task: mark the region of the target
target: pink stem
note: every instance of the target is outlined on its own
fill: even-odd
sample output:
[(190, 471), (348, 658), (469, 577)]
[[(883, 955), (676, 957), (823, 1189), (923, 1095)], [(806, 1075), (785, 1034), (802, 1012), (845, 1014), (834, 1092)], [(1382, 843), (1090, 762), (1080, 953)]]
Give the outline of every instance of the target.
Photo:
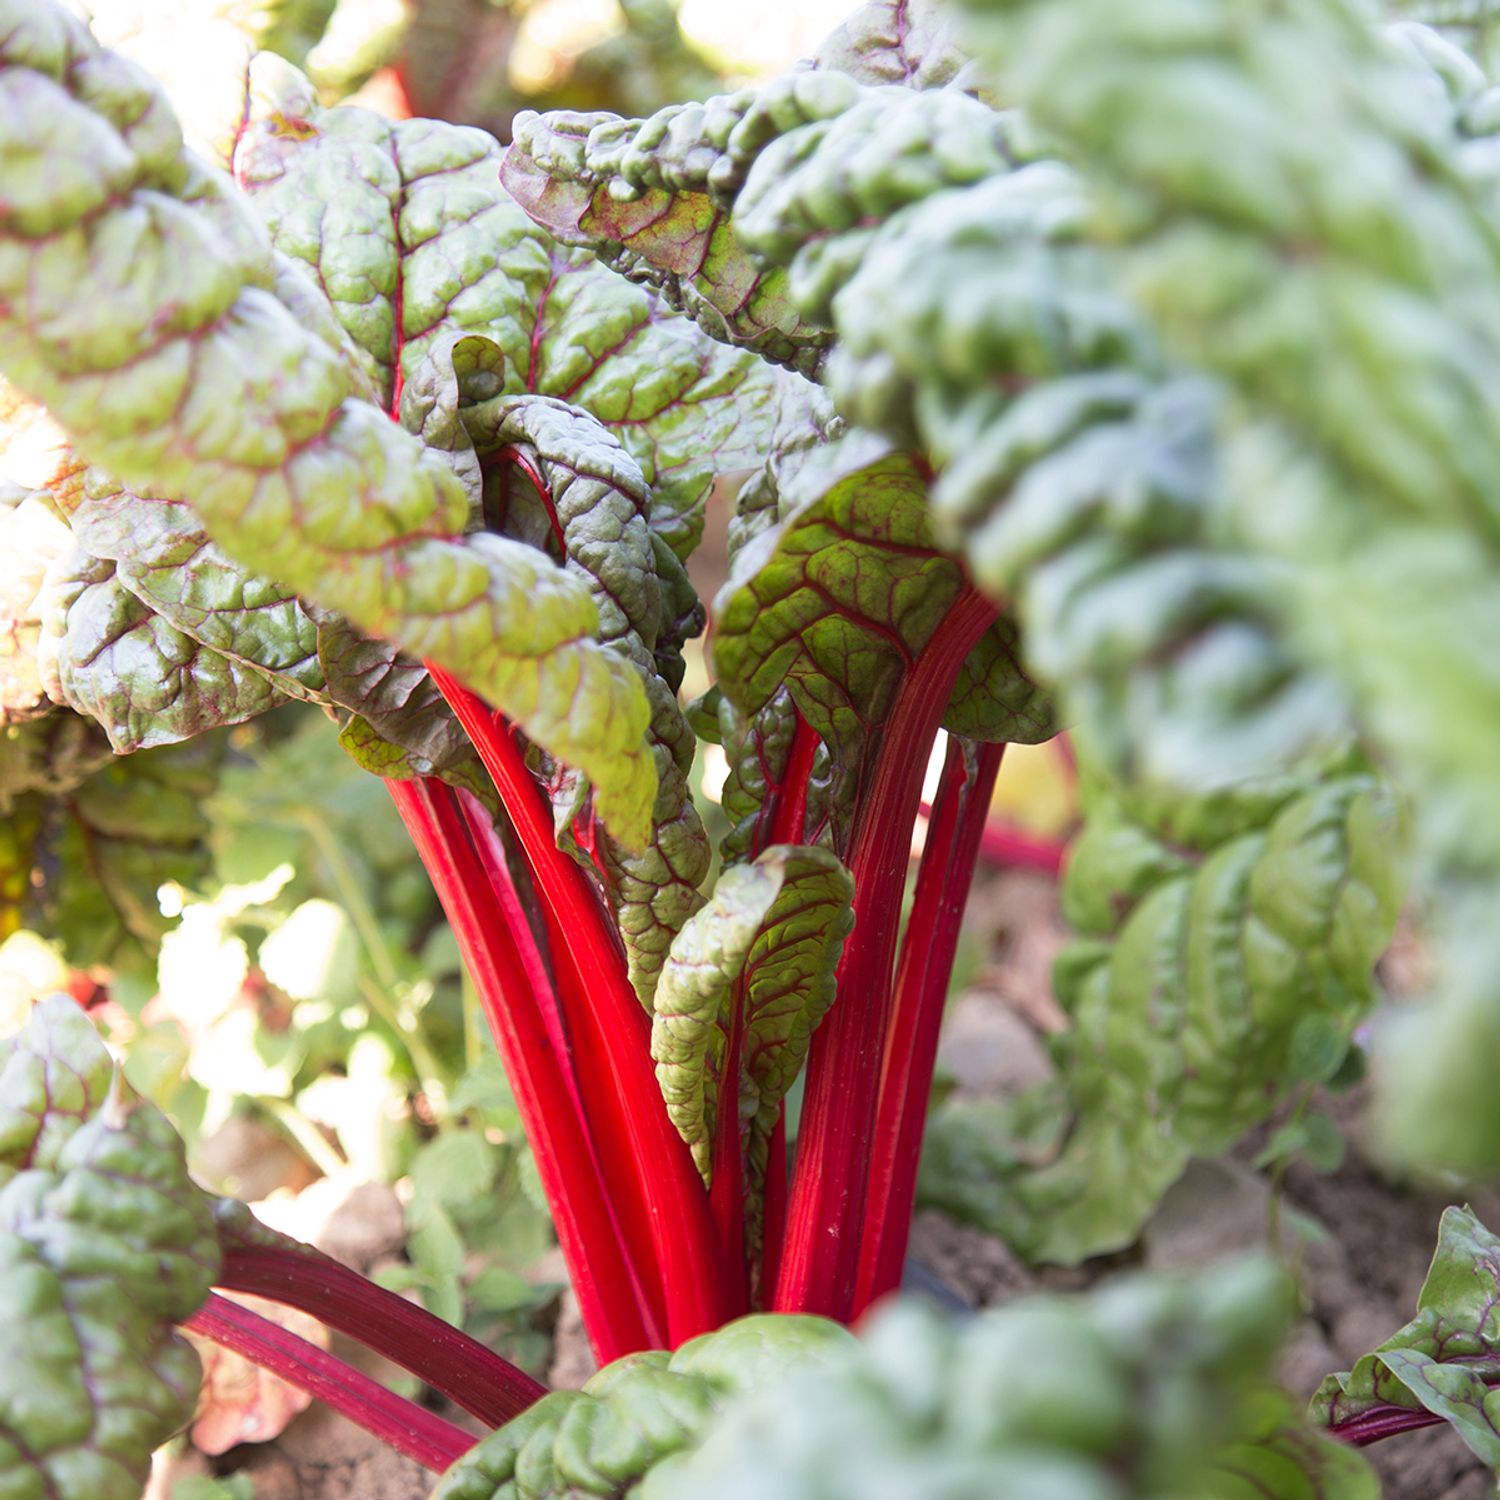
[(494, 1352), (432, 1314), (309, 1247), (299, 1248), (249, 1244), (227, 1246), (218, 1285), (230, 1291), (247, 1293), (295, 1307), (398, 1364), (492, 1428), (505, 1424), (546, 1394), (546, 1388)]
[(341, 1360), (265, 1318), (225, 1298), (210, 1294), (203, 1307), (181, 1326), (215, 1342), (266, 1369), (341, 1413), (365, 1430), (433, 1472), (444, 1472), (474, 1446), (476, 1439), (453, 1424), (389, 1390)]
[(950, 737), (937, 800), (920, 865), (912, 909), (905, 930), (895, 984), (894, 1011), (884, 1058), (856, 1311), (900, 1286), (910, 1231), (922, 1141), (946, 996), (989, 803), (1005, 747), (999, 743), (977, 747), (972, 776), (962, 742)]
[(1392, 1405), (1380, 1405), (1370, 1409), (1356, 1417), (1328, 1429), (1330, 1436), (1353, 1446), (1363, 1447), (1403, 1433), (1441, 1424), (1445, 1419), (1425, 1409), (1416, 1410)]

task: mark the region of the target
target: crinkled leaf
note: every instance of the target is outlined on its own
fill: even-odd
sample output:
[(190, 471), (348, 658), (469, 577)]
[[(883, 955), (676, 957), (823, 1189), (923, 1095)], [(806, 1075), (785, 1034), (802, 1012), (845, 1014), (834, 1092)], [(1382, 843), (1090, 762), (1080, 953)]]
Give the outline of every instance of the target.
[(241, 569), (215, 545), (189, 504), (145, 499), (99, 480), (91, 483), (67, 516), (81, 547), (95, 557), (114, 561), (116, 580), (171, 626), (214, 651), (260, 671), (286, 696), (317, 698), (326, 684), (318, 658), (317, 627), (291, 590)]
[[(844, 86), (839, 108), (779, 135), (758, 152), (734, 203), (733, 228), (751, 252), (777, 266), (792, 262), (788, 286), (793, 303), (805, 316), (824, 324), (833, 322), (833, 297), (865, 255), (882, 221), (905, 206), (947, 188), (975, 183), (1008, 171), (1018, 157), (1017, 120), (954, 90), (918, 93), (899, 87)], [(838, 75), (812, 74), (830, 81)]]
[(208, 1200), (188, 1177), (182, 1146), (164, 1115), (127, 1087), (83, 1012), (65, 995), (43, 1000), (23, 1031), (2, 1046), (0, 1069), (0, 1277), (11, 1337), (10, 1356), (0, 1377), (0, 1467), (11, 1493), (63, 1500), (137, 1500), (145, 1483), (151, 1452), (191, 1418), (198, 1389), (198, 1359), (172, 1329), (200, 1306), (220, 1265)]
[(803, 382), (715, 344), (648, 292), (610, 273), (587, 256), (562, 249), (524, 215), (499, 183), (499, 149), (487, 135), (432, 121), (391, 122), (359, 109), (320, 110), (305, 82), (288, 73), (258, 104), (235, 152), (236, 170), (278, 247), (311, 268), (394, 410), (396, 369), (409, 384), (438, 348), (468, 333), (482, 335), (499, 349), (497, 392), (548, 394), (582, 406), (614, 430), (645, 470), (656, 500), (653, 526), (684, 556), (701, 532), (701, 508), (716, 473), (761, 461), (784, 406), (806, 400)]
[(1326, 1377), (1315, 1396), (1311, 1408), (1314, 1421), (1352, 1438), (1366, 1425), (1378, 1428), (1380, 1415), (1394, 1408), (1429, 1411), (1449, 1422), (1478, 1457), (1492, 1468), (1500, 1469), (1500, 1428), (1496, 1425), (1493, 1381), (1500, 1364), (1500, 1327), (1496, 1315), (1500, 1276), (1500, 1242), (1468, 1208), (1449, 1207), (1442, 1216), (1436, 1253), (1418, 1299), (1416, 1317), (1348, 1371)]
[[(784, 683), (796, 707), (831, 749), (836, 765), (854, 770), (907, 671), (964, 585), (959, 567), (936, 543), (925, 498), (927, 485), (916, 460), (860, 438), (846, 442), (798, 471), (792, 493), (781, 498), (785, 518), (741, 547), (715, 607), (714, 658), (722, 691), (741, 713), (755, 715)], [(1015, 738), (1045, 726), (1035, 690), (1020, 673), (1008, 687), (997, 680), (1005, 663), (988, 644), (979, 648), (989, 701), (1009, 701)], [(964, 698), (977, 717), (985, 706), (973, 696), (971, 681)]]
[(713, 191), (734, 169), (733, 137), (759, 102), (753, 90), (698, 103), (671, 105), (646, 121), (628, 121), (612, 115), (522, 114), (515, 122), (513, 143), (505, 155), (501, 179), (519, 204), (563, 244), (591, 250), (610, 268), (652, 287), (719, 341), (743, 347), (809, 374), (814, 373), (830, 340), (828, 331), (800, 320), (788, 301), (785, 270), (765, 267), (746, 251), (731, 225), (728, 203)]
[(483, 1440), (444, 1475), (431, 1500), (562, 1500), (575, 1495), (628, 1494), (655, 1465), (699, 1441), (729, 1397), (800, 1372), (830, 1370), (845, 1358), (853, 1337), (836, 1324), (814, 1317), (758, 1314), (687, 1342), (672, 1354), (655, 1350), (628, 1356), (602, 1369), (579, 1391), (556, 1391)]
[(1359, 714), (1412, 791), (1427, 855), (1444, 883), (1436, 908), (1444, 1004), (1393, 1025), (1376, 1074), (1386, 1080), (1380, 1132), (1396, 1154), (1476, 1172), (1500, 1161), (1500, 1113), (1479, 1058), (1491, 1053), (1499, 1021), (1495, 928), (1482, 917), (1500, 890), (1500, 693), (1488, 644), (1500, 629), (1495, 496), (1500, 490), (1500, 243), (1494, 228), (1494, 102), (1481, 69), (1436, 33), (1376, 31), (1364, 9), (1339, 0), (1238, 10), (1066, 0), (1066, 4), (975, 4), (974, 44), (1099, 188), (1094, 227), (1109, 223), (1117, 267), (1176, 354), (1222, 377), (1236, 399), (1221, 428), (1233, 526), (1246, 545), (1284, 565), (1290, 614), (1309, 654), (1347, 685)]
[(20, 723), (47, 712), (51, 706), (38, 661), (42, 621), (39, 595), (49, 567), (72, 548), (72, 538), (45, 494), (0, 482), (0, 727)]
[[(786, 791), (797, 712), (784, 685), (754, 715), (742, 715), (728, 699), (719, 694), (714, 738), (723, 746), (729, 769), (721, 793), (721, 807), (731, 825), (721, 843), (721, 857), (726, 865), (754, 857), (763, 852), (771, 836), (772, 815)], [(837, 799), (846, 792), (835, 775), (825, 745), (817, 746), (808, 782), (806, 812), (802, 834), (809, 844), (825, 843), (844, 830), (845, 819), (835, 815), (848, 810)]]
[[(674, 940), (655, 992), (651, 1051), (670, 1119), (689, 1145), (704, 1180), (711, 1183), (719, 1111), (726, 1106), (737, 1110), (745, 1171), (750, 1245), (755, 1246), (769, 1141), (784, 1098), (804, 1063), (812, 1033), (834, 1000), (836, 966), (853, 923), (853, 879), (835, 856), (821, 848), (774, 845), (751, 862), (724, 869), (706, 906), (687, 921)], [(733, 1048), (740, 1064), (729, 1105), (724, 1104), (725, 1071)]]
[[(219, 180), (188, 158), (165, 102), (142, 74), (104, 51), (50, 3), (11, 2), (4, 19), (3, 84), (28, 134), (6, 164), (0, 266), (0, 364), (70, 430), (83, 452), (142, 494), (190, 499), (212, 535), (232, 557), (349, 616), (358, 626), (457, 672), (563, 760), (591, 774), (604, 818), (628, 841), (643, 840), (654, 790), (643, 693), (618, 658), (593, 642), (594, 607), (577, 585), (532, 549), (489, 536), (464, 538), (468, 504), (457, 482), (395, 423), (351, 394), (352, 381), (334, 349), (302, 327), (273, 293), (274, 269), (265, 241)], [(71, 335), (80, 318), (90, 334), (85, 347)], [(84, 281), (93, 293), (81, 303), (74, 289)]]
[(341, 729), (340, 742), (359, 764), (378, 774), (398, 777), (437, 775), (489, 797), (493, 791), (469, 741), (425, 667), (387, 642), (362, 636), (338, 616), (321, 616), (316, 627), (318, 659), (329, 700), (354, 716)]
[(174, 743), (219, 726), (237, 724), (275, 706), (281, 699), (268, 678), (254, 668), (211, 649), (174, 628), (118, 580), (114, 563), (74, 549), (50, 567), (39, 602), (43, 625), (37, 665), (50, 697), (99, 722), (118, 754)]
[[(565, 568), (583, 582), (598, 608), (601, 638), (639, 673), (651, 710), (650, 736), (658, 777), (649, 838), (640, 850), (627, 849), (605, 829), (594, 837), (586, 782), (571, 772), (545, 766), (562, 842), (585, 836), (592, 846), (626, 946), (630, 977), (643, 1003), (648, 1005), (667, 949), (681, 924), (701, 903), (698, 887), (709, 869), (709, 846), (686, 780), (696, 746), (675, 695), (682, 633), (697, 630), (702, 616), (681, 564), (651, 531), (652, 496), (639, 466), (611, 432), (589, 413), (549, 397), (502, 396), (456, 408), (445, 421), (444, 405), (462, 398), (432, 381), (435, 404), (427, 405), (428, 371), (424, 368), (407, 411), (420, 414), (423, 433), (440, 435), (444, 445), (461, 453), (462, 443), (447, 429), (457, 425), (484, 475), (483, 508), (508, 535), (557, 553)], [(472, 336), (453, 351), (467, 364), (483, 367)]]
[(901, 85), (913, 89), (970, 88), (976, 82), (971, 60), (958, 44), (957, 25), (949, 9), (935, 0), (867, 0), (815, 49), (812, 59), (814, 66), (840, 71), (867, 85)]
[[(654, 1466), (639, 1491), (640, 1500), (672, 1500), (731, 1493), (749, 1500), (848, 1500), (871, 1495), (978, 1497), (1006, 1500), (1192, 1500), (1219, 1495), (1215, 1471), (1224, 1452), (1261, 1430), (1269, 1387), (1266, 1369), (1291, 1312), (1290, 1290), (1270, 1264), (1251, 1260), (1188, 1278), (1127, 1277), (1086, 1298), (1034, 1297), (949, 1326), (919, 1305), (894, 1304), (865, 1322), (861, 1342), (825, 1368), (787, 1374), (734, 1401), (694, 1450)], [(1346, 1488), (1339, 1500), (1360, 1500), (1371, 1492)]]
[(1318, 1055), (1324, 1077), (1339, 1065), (1352, 1030), (1372, 1004), (1372, 967), (1390, 937), (1402, 891), (1398, 831), (1390, 789), (1357, 768), (1335, 767), (1210, 796), (1136, 795), (1117, 802), (1095, 793), (1088, 823), (1072, 849), (1063, 887), (1064, 912), (1083, 936), (1057, 960), (1053, 981), (1073, 1026), (1054, 1043), (1067, 1105), (1059, 1115), (1036, 1107), (956, 1106), (939, 1116), (930, 1135), (921, 1188), (924, 1199), (986, 1224), (1035, 1258), (1071, 1262), (1127, 1244), (1192, 1155), (1224, 1151), (1306, 1076), (1293, 1060)]

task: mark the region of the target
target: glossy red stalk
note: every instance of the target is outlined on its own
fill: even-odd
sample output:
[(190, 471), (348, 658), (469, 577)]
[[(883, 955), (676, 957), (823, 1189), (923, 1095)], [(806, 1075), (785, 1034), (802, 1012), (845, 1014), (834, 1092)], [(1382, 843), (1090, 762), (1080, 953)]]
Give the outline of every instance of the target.
[(547, 976), (524, 917), (513, 923), (497, 900), (497, 883), (480, 852), (454, 792), (440, 782), (419, 780), (387, 783), (448, 916), (483, 1005), (517, 1103), (553, 1213), (557, 1233), (596, 1353), (603, 1362), (660, 1343), (638, 1272), (630, 1261), (565, 1054), (559, 1052), (543, 1016), (551, 993), (537, 994), (533, 986)]
[(763, 1244), (758, 1286), (758, 1300), (762, 1301), (770, 1295), (777, 1281), (786, 1229), (788, 1194), (788, 1158), (786, 1110), (783, 1102), (769, 1142), (767, 1172), (764, 1196)]
[(782, 779), (776, 791), (771, 818), (762, 820), (766, 831), (764, 841), (758, 841), (759, 849), (778, 844), (800, 844), (804, 841), (809, 784), (814, 761), (821, 739), (799, 712), (795, 711), (795, 726)]
[(713, 1167), (710, 1206), (716, 1230), (723, 1274), (736, 1280), (745, 1303), (749, 1306), (749, 1278), (745, 1241), (745, 1179), (739, 1101), (739, 1082), (742, 1063), (744, 982), (736, 984), (730, 1018), (730, 1034), (726, 1050), (712, 1158)]
[[(651, 1347), (660, 1348), (667, 1341), (664, 1292), (658, 1272), (648, 1216), (626, 1148), (627, 1135), (623, 1105), (616, 1092), (613, 1079), (597, 1048), (585, 1047), (579, 1055), (572, 1045), (565, 1009), (575, 1015), (585, 1014), (586, 1004), (579, 999), (579, 975), (569, 956), (570, 942), (548, 910), (542, 912), (549, 952), (566, 955), (542, 988), (541, 1014), (558, 1056), (564, 1060), (564, 1071), (577, 1112), (594, 1150), (608, 1202), (635, 1284)], [(464, 801), (471, 832), (508, 920), (530, 928), (488, 814), (475, 799)], [(583, 1101), (587, 1098), (596, 1101), (592, 1114)]]
[(443, 1472), (474, 1446), (476, 1439), (448, 1421), (389, 1390), (336, 1357), (265, 1318), (225, 1298), (210, 1294), (203, 1307), (182, 1325), (189, 1331), (218, 1343), (314, 1396), (376, 1437), (433, 1472)]
[(837, 1002), (813, 1036), (788, 1212), (787, 1235), (772, 1303), (774, 1310), (818, 1313), (848, 1323), (854, 1311), (870, 1169), (902, 896), (923, 776), (932, 744), (964, 659), (997, 616), (993, 606), (966, 586), (909, 672), (880, 734), (878, 753), (849, 862), (855, 885), (856, 925), (839, 967)]
[(297, 1308), (406, 1369), (492, 1428), (513, 1419), (546, 1394), (546, 1388), (493, 1351), (432, 1314), (309, 1247), (297, 1250), (271, 1244), (226, 1247), (218, 1286), (226, 1290), (251, 1294)]
[(959, 739), (949, 738), (939, 790), (920, 864), (912, 907), (903, 937), (894, 987), (894, 1003), (883, 1065), (855, 1313), (900, 1285), (908, 1243), (922, 1139), (948, 986), (956, 954), (962, 919), (986, 823), (985, 819), (1005, 746), (987, 743), (974, 749), (972, 766)]
[[(582, 868), (556, 845), (550, 810), (505, 721), (449, 674), (429, 662), (429, 670), (480, 754), (514, 823), (540, 895), (566, 947), (556, 953), (569, 1025), (581, 1070), (597, 1065), (610, 1083), (600, 1089), (601, 1105), (621, 1111), (620, 1189), (633, 1188), (644, 1208), (665, 1303), (668, 1341), (672, 1346), (718, 1327), (745, 1309), (742, 1298), (720, 1267), (708, 1197), (687, 1146), (666, 1116), (649, 1053), (649, 1019), (629, 982), (616, 929)], [(611, 1196), (621, 1202), (612, 1177)], [(571, 981), (560, 973), (572, 967)]]

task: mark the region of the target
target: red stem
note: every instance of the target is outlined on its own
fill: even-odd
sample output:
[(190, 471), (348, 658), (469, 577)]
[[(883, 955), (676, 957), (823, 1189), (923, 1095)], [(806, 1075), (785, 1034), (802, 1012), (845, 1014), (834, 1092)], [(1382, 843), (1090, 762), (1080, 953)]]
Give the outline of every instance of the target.
[(1329, 1436), (1357, 1447), (1363, 1447), (1403, 1433), (1441, 1424), (1445, 1418), (1424, 1409), (1418, 1410), (1382, 1404), (1329, 1429)]
[(741, 1295), (748, 1307), (749, 1284), (744, 1235), (745, 1182), (739, 1110), (739, 1082), (742, 1052), (744, 987), (742, 983), (735, 987), (729, 1044), (726, 1050), (712, 1160), (713, 1164), (710, 1206), (717, 1234), (720, 1260), (725, 1277), (735, 1277), (742, 1286)]
[[(426, 664), (481, 756), (517, 829), (538, 890), (565, 945), (556, 955), (560, 968), (573, 971), (561, 994), (582, 1069), (597, 1065), (611, 1084), (602, 1088), (601, 1104), (620, 1110), (622, 1133), (616, 1143), (621, 1188), (629, 1181), (643, 1206), (666, 1310), (668, 1341), (672, 1346), (720, 1326), (743, 1310), (743, 1303), (718, 1263), (716, 1237), (707, 1195), (688, 1148), (671, 1123), (661, 1102), (649, 1050), (649, 1020), (627, 978), (617, 931), (579, 865), (556, 846), (549, 809), (505, 723), (476, 696), (438, 666)], [(590, 1089), (587, 1104), (592, 1109), (596, 1095)]]
[(542, 1018), (551, 993), (537, 994), (532, 984), (546, 973), (524, 920), (511, 925), (497, 898), (496, 886), (451, 789), (440, 782), (419, 780), (386, 782), (446, 912), (480, 996), (533, 1152), (590, 1338), (601, 1361), (660, 1344), (656, 1329), (649, 1325), (639, 1279), (626, 1254), (573, 1081)]
[(795, 726), (782, 779), (777, 792), (766, 845), (788, 844), (797, 845), (804, 841), (809, 782), (815, 757), (821, 740), (799, 711), (795, 711)]
[[(979, 857), (989, 864), (1000, 868), (1033, 869), (1057, 877), (1060, 873), (1066, 857), (1066, 844), (1027, 833), (1004, 819), (988, 819), (984, 824), (979, 843)], [(932, 805), (924, 801), (921, 805), (921, 813), (930, 819), (934, 816)]]
[(788, 1182), (786, 1111), (783, 1102), (768, 1147), (768, 1160), (763, 1213), (763, 1247), (759, 1286), (762, 1297), (768, 1296), (777, 1281), (786, 1229)]
[(950, 736), (935, 810), (928, 830), (895, 978), (893, 1015), (884, 1057), (855, 1313), (900, 1285), (909, 1237), (921, 1147), (945, 1001), (966, 904), (1004, 744), (986, 744), (976, 748), (972, 773), (962, 742)]
[(398, 1364), (492, 1428), (505, 1424), (546, 1394), (545, 1387), (489, 1349), (432, 1314), (309, 1247), (302, 1251), (271, 1245), (227, 1246), (218, 1286), (231, 1291), (247, 1293), (295, 1307)]
[[(563, 1060), (563, 1070), (574, 1107), (593, 1148), (601, 1182), (623, 1184), (621, 1191), (604, 1193), (636, 1290), (636, 1296), (653, 1349), (665, 1343), (665, 1311), (644, 1204), (635, 1188), (633, 1173), (620, 1165), (620, 1144), (625, 1138), (622, 1111), (607, 1071), (601, 1064), (595, 1049), (584, 1049), (580, 1070), (562, 1005), (558, 1003), (559, 989), (574, 996), (568, 1007), (576, 1014), (582, 1008), (576, 998), (577, 977), (570, 961), (564, 963), (555, 986), (531, 937), (531, 930), (488, 813), (478, 801), (465, 793), (461, 797), (476, 849), (485, 864), (502, 909), (514, 932), (524, 925), (523, 962), (529, 951), (528, 972), (540, 971), (540, 1013), (557, 1056)], [(570, 945), (549, 913), (544, 913), (549, 951), (566, 954)], [(598, 1100), (600, 1119), (591, 1120), (584, 1098)]]
[(1036, 837), (999, 821), (986, 823), (980, 836), (979, 851), (987, 863), (1004, 868), (1023, 868), (1034, 869), (1055, 877), (1060, 874), (1065, 860), (1066, 845), (1060, 842)]
[(862, 1239), (902, 893), (910, 854), (910, 840), (930, 748), (965, 657), (996, 618), (994, 606), (966, 586), (909, 673), (885, 723), (850, 862), (855, 884), (856, 929), (839, 966), (837, 1003), (813, 1036), (789, 1207), (787, 1238), (772, 1305), (775, 1310), (817, 1313), (848, 1323), (854, 1310)]
[(475, 1438), (439, 1416), (394, 1393), (326, 1351), (232, 1301), (210, 1294), (203, 1307), (181, 1326), (218, 1343), (314, 1396), (365, 1430), (433, 1472), (444, 1472), (475, 1445)]

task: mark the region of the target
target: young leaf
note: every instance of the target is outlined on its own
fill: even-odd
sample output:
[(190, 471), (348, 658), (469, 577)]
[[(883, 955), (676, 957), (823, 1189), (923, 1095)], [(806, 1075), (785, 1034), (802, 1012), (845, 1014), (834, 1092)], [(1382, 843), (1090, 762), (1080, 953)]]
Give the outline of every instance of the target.
[[(85, 453), (142, 494), (191, 500), (212, 535), (235, 559), (347, 614), (357, 625), (452, 668), (560, 757), (593, 776), (603, 815), (629, 843), (643, 838), (654, 789), (643, 694), (618, 659), (593, 642), (594, 607), (576, 585), (533, 550), (492, 537), (463, 537), (468, 508), (458, 483), (396, 424), (352, 394), (352, 380), (333, 349), (301, 326), (275, 294), (270, 248), (222, 183), (189, 159), (161, 95), (144, 76), (100, 48), (50, 1), (8, 0), (0, 67), (23, 118), (46, 121), (3, 176), (0, 362), (19, 387), (45, 403)], [(78, 365), (70, 332), (81, 278), (112, 321), (92, 323), (87, 359)]]
[[(719, 1110), (733, 1107), (741, 1123), (747, 1195), (757, 1205), (764, 1183), (768, 1144), (782, 1101), (804, 1063), (812, 1032), (834, 1000), (834, 973), (852, 925), (853, 881), (844, 867), (828, 850), (777, 845), (752, 860), (723, 870), (707, 905), (685, 924), (673, 943), (655, 992), (652, 1053), (670, 1119), (691, 1147), (704, 1181), (711, 1182)], [(722, 1076), (732, 1051), (739, 1055), (738, 1077), (730, 1082)], [(738, 1030), (738, 1047), (729, 1045)]]
[(1215, 1500), (1263, 1500), (1268, 1495), (1280, 1500), (1380, 1500), (1380, 1480), (1357, 1449), (1330, 1439), (1314, 1428), (1290, 1397), (1279, 1391), (1266, 1391), (1253, 1408), (1255, 1420), (1241, 1440), (1219, 1453), (1212, 1468), (1211, 1490)]
[[(1071, 1262), (1128, 1244), (1191, 1155), (1224, 1151), (1295, 1085), (1289, 1066), (1312, 1027), (1344, 1044), (1372, 1001), (1371, 969), (1390, 937), (1401, 894), (1397, 825), (1390, 790), (1360, 769), (1333, 767), (1197, 799), (1136, 794), (1114, 803), (1095, 794), (1087, 825), (1072, 849), (1064, 884), (1064, 911), (1082, 935), (1058, 960), (1053, 980), (1073, 1025), (1055, 1044), (1071, 1116), (1017, 1132), (1034, 1101), (1009, 1121), (1002, 1105), (956, 1107), (936, 1120), (923, 1166), (922, 1197), (1003, 1234), (1030, 1257)], [(1337, 1044), (1325, 1054), (1331, 1070), (1344, 1049)]]
[(1500, 1358), (1500, 1326), (1496, 1319), (1500, 1242), (1468, 1208), (1450, 1207), (1443, 1212), (1434, 1259), (1418, 1298), (1416, 1317), (1348, 1371), (1326, 1377), (1312, 1401), (1312, 1418), (1346, 1440), (1357, 1441), (1362, 1433), (1379, 1431), (1383, 1421), (1403, 1411), (1427, 1411), (1451, 1424), (1481, 1461), (1500, 1472), (1500, 1432), (1493, 1415), (1493, 1373)]
[(198, 1360), (172, 1327), (192, 1314), (205, 1299), (220, 1264), (209, 1201), (189, 1179), (180, 1142), (162, 1113), (127, 1087), (82, 1010), (60, 994), (40, 1003), (23, 1031), (0, 1046), (0, 1278), (10, 1323), (11, 1355), (0, 1383), (0, 1467), (17, 1494), (35, 1493), (63, 1500), (138, 1500), (154, 1449), (191, 1418), (198, 1391)]

